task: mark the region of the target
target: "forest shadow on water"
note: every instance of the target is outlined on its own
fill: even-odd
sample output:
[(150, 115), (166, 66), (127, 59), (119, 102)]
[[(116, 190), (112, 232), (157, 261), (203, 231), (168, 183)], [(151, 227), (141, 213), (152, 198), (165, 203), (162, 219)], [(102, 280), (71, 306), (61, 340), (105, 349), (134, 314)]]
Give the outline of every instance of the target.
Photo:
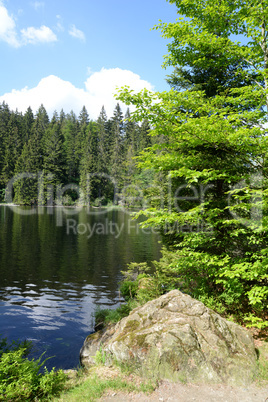
[(124, 301), (119, 296), (119, 283), (122, 278), (121, 272), (129, 262), (149, 262), (160, 258), (160, 236), (146, 229), (142, 231), (137, 222), (132, 220), (129, 212), (118, 210), (83, 209), (39, 208), (21, 207), (17, 211), (7, 206), (0, 206), (0, 213), (0, 334), (9, 340), (26, 339), (33, 341), (33, 357), (38, 357), (46, 350), (44, 357), (54, 356), (46, 362), (46, 367), (67, 368), (76, 367), (79, 363), (79, 351), (86, 336), (93, 331), (94, 320), (92, 315), (98, 306), (115, 308)]

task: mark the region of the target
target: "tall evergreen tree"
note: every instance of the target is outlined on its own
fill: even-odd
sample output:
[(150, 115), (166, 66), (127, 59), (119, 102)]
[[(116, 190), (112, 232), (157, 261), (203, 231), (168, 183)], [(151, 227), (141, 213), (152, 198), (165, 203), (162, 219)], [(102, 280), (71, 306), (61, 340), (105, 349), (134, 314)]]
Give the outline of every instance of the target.
[(42, 103), (36, 114), (36, 116), (34, 130), (40, 138), (42, 137), (49, 124), (49, 118), (46, 110)]
[(122, 165), (124, 158), (124, 148), (123, 144), (124, 138), (124, 131), (123, 114), (120, 107), (119, 103), (117, 103), (114, 112), (113, 116), (111, 120), (111, 129), (110, 133), (111, 139), (111, 152), (109, 172), (111, 176), (115, 182), (118, 188), (122, 187), (123, 183), (121, 175), (122, 169)]
[(41, 105), (36, 115), (36, 118), (33, 125), (33, 133), (27, 143), (25, 143), (21, 154), (16, 163), (15, 172), (17, 175), (22, 174), (28, 176), (16, 181), (14, 186), (15, 194), (15, 202), (22, 204), (26, 204), (30, 205), (38, 203), (39, 187), (38, 189), (40, 172), (42, 171), (43, 161), (42, 139), (49, 124), (49, 119), (46, 111), (43, 105)]
[(144, 119), (141, 124), (139, 132), (139, 136), (137, 142), (137, 151), (138, 153), (142, 151), (143, 149), (151, 146), (152, 144), (152, 137), (150, 136), (151, 128), (151, 127), (147, 119)]
[[(123, 119), (123, 115), (119, 104), (116, 105), (113, 116), (108, 121), (104, 105), (96, 122), (90, 121), (85, 106), (78, 117), (72, 112), (66, 115), (61, 110), (60, 117), (56, 110), (50, 123), (45, 107), (41, 105), (34, 116), (30, 106), (24, 115), (9, 110), (8, 106), (4, 102), (0, 110), (0, 136), (3, 140), (0, 144), (1, 158), (0, 180), (3, 194), (7, 182), (15, 175), (22, 174), (20, 178), (16, 178), (14, 188), (16, 201), (23, 204), (45, 203), (47, 198), (55, 197), (55, 189), (62, 184), (81, 184), (85, 189), (85, 181), (88, 174), (93, 175), (91, 190), (91, 200), (98, 199), (104, 204), (115, 198), (115, 194), (126, 185), (131, 184), (137, 172), (133, 158), (142, 149), (144, 130), (128, 119), (130, 115), (127, 110), (125, 124)], [(77, 199), (74, 193), (73, 199)]]
[(28, 141), (32, 134), (33, 125), (34, 121), (34, 116), (31, 107), (28, 107), (26, 112), (23, 117), (23, 143), (27, 142)]
[(87, 110), (85, 106), (83, 106), (78, 118), (80, 126), (82, 127), (85, 123), (86, 126), (89, 122), (89, 116)]
[[(2, 172), (4, 163), (5, 147), (5, 140), (7, 135), (8, 129), (7, 129), (10, 117), (10, 111), (8, 106), (4, 101), (0, 106), (0, 172)], [(1, 176), (2, 176), (0, 173), (0, 187), (1, 191), (5, 186), (5, 182), (3, 182)]]
[(98, 170), (98, 153), (99, 149), (98, 144), (98, 139), (97, 124), (93, 122), (90, 122), (87, 129), (87, 135), (84, 141), (83, 146), (83, 152), (80, 165), (80, 181), (79, 185), (81, 190), (81, 202), (85, 205), (90, 205), (90, 201), (97, 198), (101, 195), (100, 180), (100, 176)]
[(66, 117), (66, 116), (63, 109), (61, 109), (60, 114), (59, 120), (61, 128), (62, 128), (62, 127), (65, 121)]
[(79, 128), (79, 124), (75, 114), (72, 110), (66, 117), (66, 119), (63, 125), (62, 130), (64, 138), (64, 150), (66, 157), (66, 165), (65, 169), (66, 181), (69, 183), (78, 183), (79, 179), (79, 165), (80, 161), (76, 154), (76, 138), (78, 134)]
[(43, 159), (42, 179), (43, 179), (44, 192), (43, 201), (45, 202), (48, 198), (55, 197), (57, 188), (63, 183), (64, 177), (64, 160), (65, 158), (63, 146), (63, 136), (60, 128), (60, 124), (59, 120), (55, 114), (54, 115), (42, 139)]
[(125, 115), (124, 122), (125, 142), (125, 144), (128, 148), (130, 145), (132, 146), (134, 151), (136, 151), (135, 146), (137, 144), (138, 130), (138, 125), (134, 122), (132, 121), (130, 117), (130, 113), (129, 108), (128, 108)]
[(20, 155), (22, 150), (23, 140), (23, 120), (22, 115), (17, 112), (11, 112), (9, 122), (8, 122), (6, 135), (4, 141), (4, 157), (1, 178), (3, 183), (6, 184), (13, 177), (15, 169), (15, 165)]
[(109, 142), (107, 126), (107, 115), (104, 107), (103, 105), (99, 116), (97, 120), (98, 138), (98, 146), (99, 150), (98, 152), (99, 156), (98, 161), (98, 171), (107, 174), (108, 172), (108, 167), (110, 155), (109, 154)]

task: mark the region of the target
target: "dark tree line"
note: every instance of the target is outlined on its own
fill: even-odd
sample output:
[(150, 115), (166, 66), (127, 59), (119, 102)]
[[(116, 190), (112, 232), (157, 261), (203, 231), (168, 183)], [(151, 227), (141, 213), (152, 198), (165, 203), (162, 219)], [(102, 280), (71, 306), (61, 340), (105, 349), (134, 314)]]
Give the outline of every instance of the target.
[(140, 183), (139, 178), (140, 172), (135, 163), (134, 157), (145, 148), (151, 145), (151, 139), (148, 135), (150, 128), (146, 120), (139, 125), (128, 120), (130, 115), (129, 109), (124, 117), (119, 104), (117, 104), (112, 117), (108, 119), (103, 106), (97, 121), (90, 120), (87, 110), (83, 107), (78, 117), (72, 112), (66, 115), (62, 109), (59, 116), (55, 111), (51, 120), (42, 104), (35, 115), (30, 106), (24, 114), (11, 110), (4, 101), (0, 106), (0, 195), (2, 199), (12, 200), (17, 203), (27, 205), (52, 205), (56, 202), (71, 203), (78, 200), (82, 205), (88, 205), (92, 203), (104, 205), (111, 201), (120, 201), (120, 194), (124, 188), (128, 188), (135, 183)]

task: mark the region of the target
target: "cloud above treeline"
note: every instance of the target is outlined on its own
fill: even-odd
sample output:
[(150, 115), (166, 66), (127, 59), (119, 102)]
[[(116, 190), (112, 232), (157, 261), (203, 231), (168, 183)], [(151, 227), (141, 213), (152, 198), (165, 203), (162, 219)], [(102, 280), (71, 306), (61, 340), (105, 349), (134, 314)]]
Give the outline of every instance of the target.
[(26, 29), (22, 29), (21, 32), (21, 45), (24, 44), (31, 44), (46, 43), (53, 42), (57, 41), (57, 37), (53, 31), (48, 27), (43, 25), (39, 28), (29, 27)]
[[(16, 48), (30, 44), (33, 45), (56, 42), (58, 39), (56, 33), (50, 28), (43, 24), (41, 27), (27, 27), (20, 30), (17, 29), (15, 18), (9, 13), (7, 9), (4, 5), (2, 1), (0, 0), (0, 41), (4, 42), (10, 46)], [(74, 25), (71, 25), (69, 31), (69, 35), (84, 42), (85, 42), (85, 34)], [(37, 11), (39, 7), (44, 7), (44, 2), (35, 2), (31, 4)]]
[[(5, 101), (9, 106), (11, 110), (17, 110), (24, 113), (30, 105), (34, 114), (42, 103), (51, 117), (55, 110), (59, 113), (62, 108), (66, 114), (72, 110), (78, 115), (84, 105), (87, 108), (90, 118), (94, 120), (98, 117), (102, 106), (104, 106), (108, 117), (111, 117), (117, 102), (114, 96), (117, 87), (128, 85), (132, 89), (137, 92), (145, 88), (149, 90), (153, 90), (153, 86), (147, 81), (141, 79), (140, 76), (131, 71), (118, 68), (108, 69), (102, 68), (101, 71), (92, 73), (87, 79), (84, 84), (84, 88), (77, 88), (71, 82), (63, 80), (59, 77), (52, 75), (42, 78), (36, 87), (32, 88), (26, 87), (20, 90), (14, 89), (10, 92), (0, 96), (0, 102)], [(124, 113), (127, 108), (124, 104), (120, 104)]]

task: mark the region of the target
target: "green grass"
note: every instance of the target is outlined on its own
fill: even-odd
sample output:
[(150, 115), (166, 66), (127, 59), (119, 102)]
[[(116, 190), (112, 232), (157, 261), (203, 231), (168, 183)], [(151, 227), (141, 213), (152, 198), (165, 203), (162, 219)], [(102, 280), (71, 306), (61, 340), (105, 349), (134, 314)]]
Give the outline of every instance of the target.
[(138, 384), (136, 384), (132, 377), (128, 378), (120, 373), (113, 377), (115, 378), (104, 378), (98, 375), (94, 371), (91, 373), (85, 373), (79, 378), (75, 380), (70, 380), (69, 387), (60, 397), (52, 399), (55, 402), (63, 402), (90, 401), (94, 401), (101, 397), (107, 390), (120, 391), (128, 393), (129, 392), (141, 392), (148, 393), (152, 392), (155, 388), (152, 384), (147, 381), (143, 380)]
[(268, 383), (268, 344), (267, 342), (263, 342), (258, 351), (259, 352), (258, 367), (258, 373), (256, 381), (258, 386), (263, 386), (263, 385)]
[(112, 310), (113, 309), (102, 309), (98, 308), (95, 312), (95, 326), (98, 330), (110, 324), (112, 324), (116, 323), (128, 315), (131, 309), (131, 308), (128, 304), (124, 304), (122, 305), (116, 309)]

